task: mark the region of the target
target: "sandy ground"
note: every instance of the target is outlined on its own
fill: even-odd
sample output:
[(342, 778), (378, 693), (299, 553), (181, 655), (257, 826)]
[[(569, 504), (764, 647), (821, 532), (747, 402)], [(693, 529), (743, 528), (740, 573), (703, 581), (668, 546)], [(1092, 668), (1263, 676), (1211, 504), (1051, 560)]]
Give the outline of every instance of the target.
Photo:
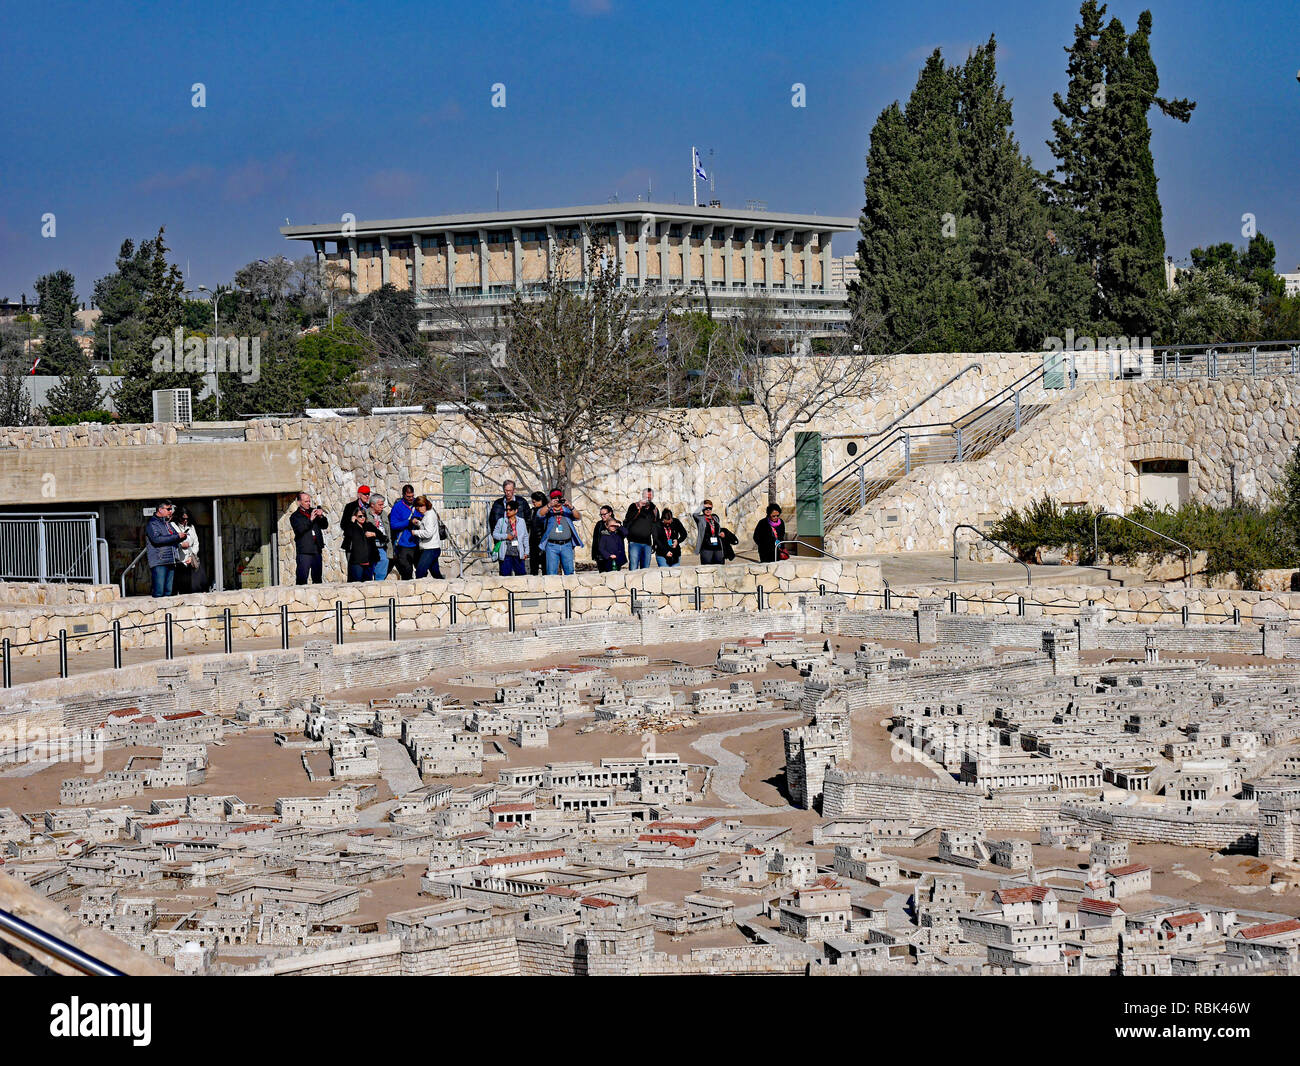
[[(1258, 911), (1300, 915), (1300, 890), (1272, 891), (1273, 880), (1300, 880), (1300, 873), (1251, 856), (1221, 855), (1203, 849), (1131, 844), (1131, 860), (1153, 866), (1153, 894), (1122, 901), (1129, 913), (1160, 905), (1161, 896)], [(302, 767), (300, 750), (275, 746), (271, 730), (234, 734), (208, 748), (210, 761), (206, 782), (197, 788), (156, 790), (101, 806), (146, 809), (153, 798), (183, 797), (186, 793), (229, 794), (269, 810), (277, 797), (322, 794), (335, 785), (327, 777), (310, 782)], [(789, 808), (785, 790), (783, 731), (791, 712), (779, 710), (770, 716), (771, 725), (721, 740), (723, 748), (747, 760), (739, 785), (748, 797), (777, 809), (743, 816), (746, 825), (790, 827), (794, 844), (809, 846), (820, 814)], [(504, 737), (486, 737), (483, 774), (440, 779), (452, 784), (494, 782), (501, 768), (639, 755), (643, 737), (593, 729), (589, 713), (551, 732), (547, 748), (521, 749)], [(923, 763), (901, 759), (881, 723), (891, 708), (873, 707), (854, 713), (852, 768), (929, 778), (934, 772)], [(382, 930), (387, 914), (432, 902), (418, 893), (424, 862), (407, 863), (401, 877), (364, 885), (360, 909), (339, 921), (347, 927)], [(56, 764), (24, 776), (0, 776), (0, 806), (30, 813), (57, 806), (60, 782), (84, 772), (77, 764)], [(697, 717), (686, 727), (653, 736), (654, 750), (677, 753), (684, 762), (712, 765), (712, 760), (692, 746), (692, 741), (764, 719), (748, 713)], [(404, 686), (368, 686), (330, 694), (355, 703), (428, 684), (455, 694), (463, 706), (494, 698), (495, 686), (451, 684), (466, 671), (456, 668)], [(157, 897), (162, 911), (175, 917), (213, 904), (214, 890), (184, 889), (169, 881), (160, 885), (130, 886), (125, 894)], [(648, 869), (644, 901), (677, 900), (699, 891), (703, 866), (686, 870)], [(707, 666), (715, 660), (717, 642), (622, 649), (628, 653), (649, 655), (652, 670), (674, 661)], [(749, 942), (733, 928), (673, 938), (657, 932), (658, 949), (683, 954), (697, 947), (738, 946)], [(1086, 868), (1087, 855), (1041, 847), (1035, 835), (1021, 835), (1032, 842), (1036, 867)], [(160, 755), (159, 748), (120, 748), (106, 751), (102, 770), (122, 769), (133, 756), (138, 767)], [(974, 871), (948, 866), (942, 869), (962, 873), (973, 891), (992, 891), (1006, 872), (989, 868)], [(884, 849), (915, 870), (932, 868), (938, 848)], [(759, 686), (766, 677), (797, 677), (791, 668), (774, 667), (761, 674), (739, 675)], [(571, 653), (525, 665), (539, 669), (573, 663), (577, 657)], [(1226, 664), (1262, 662), (1258, 656), (1216, 655), (1209, 659)], [(640, 678), (647, 667), (614, 667), (610, 672), (623, 679)], [(925, 649), (912, 642), (879, 642), (913, 656)], [(853, 638), (832, 638), (836, 651), (853, 652), (861, 642)], [(728, 895), (742, 911), (757, 903), (756, 895)], [(377, 778), (380, 804), (393, 797), (385, 781)], [(834, 849), (818, 848), (818, 861), (828, 866)], [(700, 806), (723, 807), (721, 800), (710, 792)], [(317, 773), (328, 768), (328, 758), (316, 757), (312, 764)], [(1109, 653), (1084, 652), (1084, 661), (1102, 661)], [(723, 687), (733, 678), (724, 675), (703, 687)], [(77, 892), (58, 901), (75, 909)], [(895, 896), (893, 892), (879, 892), (878, 906)], [(252, 956), (240, 951), (228, 957), (246, 960)], [(389, 829), (381, 823), (374, 831), (385, 836)]]

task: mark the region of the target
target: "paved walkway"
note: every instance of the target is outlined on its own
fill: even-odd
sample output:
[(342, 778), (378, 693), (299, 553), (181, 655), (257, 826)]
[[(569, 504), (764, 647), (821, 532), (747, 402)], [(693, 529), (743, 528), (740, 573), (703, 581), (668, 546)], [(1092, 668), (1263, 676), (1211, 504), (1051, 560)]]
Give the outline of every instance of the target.
[[(803, 721), (803, 715), (782, 715), (775, 718), (769, 717), (725, 731), (706, 735), (693, 742), (690, 746), (714, 760), (717, 765), (712, 772), (712, 792), (731, 807), (716, 809), (725, 814), (746, 813), (767, 813), (787, 810), (786, 805), (774, 806), (762, 803), (747, 795), (741, 786), (741, 778), (748, 766), (747, 760), (725, 748), (721, 742), (726, 738)], [(699, 814), (708, 813), (703, 809), (691, 805), (690, 811)]]

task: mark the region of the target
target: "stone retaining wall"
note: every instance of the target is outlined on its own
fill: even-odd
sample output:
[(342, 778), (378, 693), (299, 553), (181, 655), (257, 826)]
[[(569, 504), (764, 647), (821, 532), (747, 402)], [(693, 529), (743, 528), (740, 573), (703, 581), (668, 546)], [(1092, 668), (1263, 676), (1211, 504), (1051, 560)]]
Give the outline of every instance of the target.
[[(401, 632), (440, 630), (451, 624), (451, 598), (456, 597), (457, 621), (503, 628), (508, 625), (508, 593), (514, 591), (517, 624), (524, 627), (542, 619), (564, 619), (564, 590), (569, 591), (573, 619), (629, 614), (632, 593), (659, 601), (666, 615), (695, 611), (694, 588), (700, 588), (702, 609), (741, 606), (757, 609), (759, 588), (773, 607), (789, 607), (799, 595), (816, 592), (821, 584), (830, 592), (879, 591), (882, 587), (878, 563), (796, 559), (781, 563), (651, 569), (545, 577), (503, 577), (492, 575), (444, 581), (398, 581), (298, 586), (193, 595), (167, 601), (139, 598), (108, 600), (103, 603), (0, 607), (0, 635), (19, 645), (48, 640), (67, 630), (71, 652), (111, 647), (113, 621), (122, 623), (124, 648), (163, 647), (165, 615), (171, 612), (176, 646), (222, 641), (224, 610), (231, 610), (233, 639), (276, 638), (281, 632), (280, 607), (290, 607), (290, 637), (335, 635), (335, 603), (344, 604), (346, 634), (387, 634), (389, 598), (399, 601), (398, 628)], [(14, 648), (17, 655), (52, 652), (52, 644)]]

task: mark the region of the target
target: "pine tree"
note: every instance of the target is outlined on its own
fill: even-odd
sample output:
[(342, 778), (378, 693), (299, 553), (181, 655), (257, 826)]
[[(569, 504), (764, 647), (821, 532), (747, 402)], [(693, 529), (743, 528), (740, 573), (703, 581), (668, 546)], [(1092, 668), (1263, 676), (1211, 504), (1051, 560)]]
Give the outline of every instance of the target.
[(80, 350), (75, 337), (77, 303), (74, 276), (66, 270), (59, 270), (38, 278), (35, 285), (39, 300), (39, 309), (43, 339), (39, 352), (41, 360), (39, 369), (42, 374), (60, 375), (79, 358)]
[(76, 356), (66, 367), (57, 385), (49, 390), (41, 410), (46, 419), (53, 424), (73, 420), (81, 420), (77, 417), (101, 410), (105, 390), (101, 387), (88, 355), (78, 347)]
[(153, 420), (152, 393), (157, 389), (190, 388), (194, 420), (203, 420), (215, 414), (215, 400), (198, 401), (204, 387), (202, 372), (182, 370), (185, 352), (173, 352), (170, 367), (155, 369), (155, 340), (164, 339), (174, 346), (175, 331), (184, 325), (183, 278), (178, 268), (168, 262), (163, 228), (156, 237), (134, 249), (129, 241), (124, 243), (117, 276), (103, 279), (96, 286), (97, 299), (101, 291), (113, 301), (120, 326), (114, 330), (114, 356), (123, 361), (122, 378), (114, 397), (118, 413), (124, 422), (147, 422)]
[(0, 426), (21, 426), (31, 423), (31, 403), (25, 380), (29, 366), (24, 347), (23, 339), (17, 330), (7, 325), (0, 327)]

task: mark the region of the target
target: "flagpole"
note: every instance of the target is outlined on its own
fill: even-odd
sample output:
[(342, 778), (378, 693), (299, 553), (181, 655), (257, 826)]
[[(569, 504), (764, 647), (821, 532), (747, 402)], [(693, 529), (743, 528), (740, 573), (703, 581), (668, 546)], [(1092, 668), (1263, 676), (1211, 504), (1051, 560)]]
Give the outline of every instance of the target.
[(693, 145), (691, 150), (692, 158), (691, 162), (692, 184), (692, 207), (695, 208), (698, 204), (697, 179), (696, 148)]

